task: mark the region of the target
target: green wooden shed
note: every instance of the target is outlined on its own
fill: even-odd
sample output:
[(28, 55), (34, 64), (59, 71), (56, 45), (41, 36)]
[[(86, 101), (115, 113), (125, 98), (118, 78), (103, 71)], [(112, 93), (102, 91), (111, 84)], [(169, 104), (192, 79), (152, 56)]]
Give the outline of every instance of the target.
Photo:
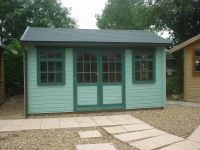
[(164, 107), (166, 99), (166, 47), (170, 45), (170, 41), (164, 39), (151, 32), (139, 30), (103, 30), (54, 28), (27, 27), (21, 39), (22, 45), (26, 49), (25, 56), (25, 114), (69, 112), (86, 111), (96, 111), (120, 109), (132, 109), (149, 108)]

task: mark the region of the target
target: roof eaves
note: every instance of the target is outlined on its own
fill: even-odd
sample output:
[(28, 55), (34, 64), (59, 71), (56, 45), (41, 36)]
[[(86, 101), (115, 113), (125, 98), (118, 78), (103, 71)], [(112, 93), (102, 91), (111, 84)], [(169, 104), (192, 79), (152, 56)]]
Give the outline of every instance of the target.
[(24, 32), (21, 38), (20, 37), (21, 42), (24, 38), (30, 27), (28, 25)]
[(178, 51), (182, 49), (188, 45), (200, 39), (200, 34), (199, 34), (195, 36), (180, 44), (176, 46), (169, 50), (171, 54), (172, 53)]

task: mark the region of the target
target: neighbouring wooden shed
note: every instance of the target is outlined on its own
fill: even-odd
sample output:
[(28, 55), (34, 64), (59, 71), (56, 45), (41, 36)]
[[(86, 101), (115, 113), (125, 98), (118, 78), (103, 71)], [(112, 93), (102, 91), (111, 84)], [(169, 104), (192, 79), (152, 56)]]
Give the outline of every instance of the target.
[(86, 111), (96, 111), (120, 109), (156, 108), (165, 106), (166, 96), (166, 47), (171, 44), (170, 41), (164, 39), (151, 32), (140, 30), (102, 30), (80, 29), (50, 28), (28, 27), (22, 36), (21, 41), (25, 49), (25, 106), (26, 114), (43, 113), (69, 112)]
[(196, 102), (200, 102), (200, 34), (199, 34), (194, 37), (182, 43), (171, 49), (170, 48), (170, 53), (174, 53), (180, 50), (182, 50), (184, 53), (184, 100), (187, 101)]

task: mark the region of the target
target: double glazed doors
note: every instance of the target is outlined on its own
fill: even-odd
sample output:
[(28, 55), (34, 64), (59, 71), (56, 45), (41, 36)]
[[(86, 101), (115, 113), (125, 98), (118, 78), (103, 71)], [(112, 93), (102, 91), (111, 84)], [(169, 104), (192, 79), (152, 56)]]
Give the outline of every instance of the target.
[(75, 90), (74, 94), (75, 96), (75, 110), (79, 111), (88, 110), (118, 109), (124, 108), (124, 69), (124, 52), (121, 50), (100, 50), (102, 49), (96, 50), (91, 49), (87, 50), (82, 50), (80, 49), (75, 51), (75, 62), (74, 66), (75, 66), (74, 76), (75, 80), (74, 84)]

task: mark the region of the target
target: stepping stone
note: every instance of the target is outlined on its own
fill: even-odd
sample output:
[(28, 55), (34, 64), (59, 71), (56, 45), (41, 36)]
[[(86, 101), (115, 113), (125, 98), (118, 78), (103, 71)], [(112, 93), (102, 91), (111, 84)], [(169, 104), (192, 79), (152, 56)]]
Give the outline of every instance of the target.
[(125, 142), (137, 140), (139, 140), (151, 137), (156, 136), (167, 134), (167, 133), (164, 132), (157, 129), (152, 129), (148, 130), (134, 132), (126, 133), (115, 135), (114, 136), (118, 139)]
[(200, 125), (187, 139), (198, 142), (200, 143)]
[(78, 123), (78, 126), (81, 127), (89, 127), (98, 126), (94, 120), (90, 117), (74, 117)]
[(139, 141), (132, 143), (129, 144), (139, 149), (146, 150), (150, 150), (159, 148), (173, 143), (182, 141), (185, 139), (169, 134), (165, 135), (163, 135), (150, 138)]
[(104, 129), (109, 133), (111, 134), (124, 133), (128, 131), (121, 126), (115, 126), (113, 127), (104, 127)]
[(140, 124), (127, 125), (123, 125), (123, 129), (124, 128), (128, 131), (137, 131), (142, 130), (153, 129), (153, 127), (147, 124), (142, 123)]
[(58, 118), (44, 118), (46, 119), (42, 119), (41, 125), (41, 129), (51, 129), (60, 128), (60, 124)]
[(101, 133), (97, 130), (93, 130), (89, 131), (79, 131), (78, 133), (81, 138), (89, 138), (102, 137)]
[(200, 150), (200, 143), (188, 140), (184, 140), (186, 141), (179, 142), (166, 147), (159, 149), (162, 150)]
[(132, 122), (128, 119), (126, 118), (122, 115), (113, 115), (111, 116), (107, 116), (115, 125), (119, 125), (132, 124)]
[(117, 150), (112, 143), (104, 143), (100, 144), (90, 144), (76, 145), (77, 150)]
[(123, 115), (123, 117), (127, 119), (133, 123), (134, 124), (141, 123), (145, 123), (140, 120), (136, 118), (131, 115), (126, 114), (128, 115)]

